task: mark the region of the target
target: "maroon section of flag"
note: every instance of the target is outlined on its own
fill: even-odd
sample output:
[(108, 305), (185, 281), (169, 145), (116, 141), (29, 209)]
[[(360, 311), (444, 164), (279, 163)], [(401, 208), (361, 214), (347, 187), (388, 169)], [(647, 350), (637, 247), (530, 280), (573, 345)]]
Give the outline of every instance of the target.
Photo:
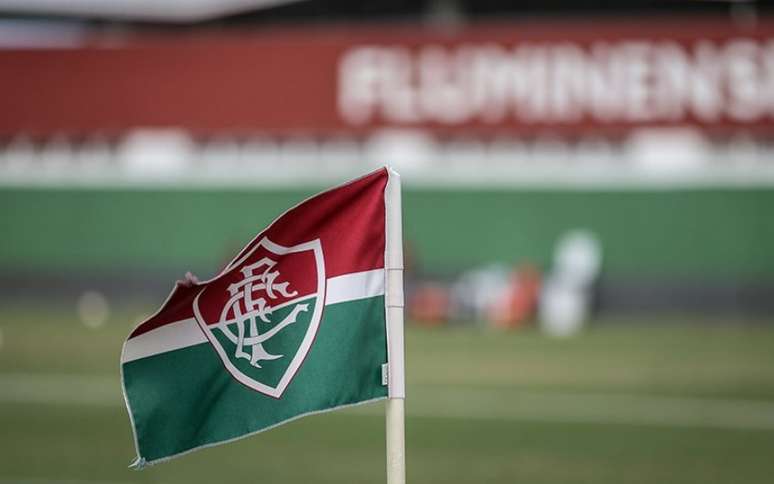
[(265, 246), (272, 243), (267, 237), (241, 260), (229, 266), (221, 276), (207, 284), (198, 299), (201, 315), (208, 325), (216, 324), (224, 319), (241, 317), (252, 312), (260, 300), (253, 297), (252, 292), (244, 289), (250, 285), (253, 292), (259, 292), (270, 299), (272, 306), (281, 306), (293, 301), (317, 294), (319, 289), (318, 285), (315, 253), (311, 250), (296, 251), (291, 254), (279, 255)]
[(238, 260), (265, 236), (278, 244), (289, 246), (309, 240), (320, 238), (325, 256), (325, 266), (327, 277), (331, 277), (384, 267), (384, 219), (384, 191), (388, 178), (387, 169), (382, 169), (339, 187), (329, 190), (311, 198), (291, 209), (277, 219), (246, 246), (234, 260)]
[[(159, 311), (137, 327), (130, 336), (130, 339), (167, 324), (194, 317), (193, 302), (196, 297), (206, 286), (230, 284), (237, 273), (230, 270), (249, 254), (259, 253), (265, 249), (257, 246), (265, 239), (285, 247), (290, 247), (318, 239), (324, 254), (324, 272), (326, 278), (383, 268), (385, 245), (385, 217), (384, 190), (388, 180), (387, 169), (380, 169), (365, 176), (307, 199), (283, 214), (245, 246), (226, 268), (213, 279), (201, 283), (177, 285)], [(309, 262), (301, 255), (276, 262), (284, 265), (285, 272), (293, 273)], [(312, 282), (307, 281), (292, 290), (305, 293), (313, 293)]]

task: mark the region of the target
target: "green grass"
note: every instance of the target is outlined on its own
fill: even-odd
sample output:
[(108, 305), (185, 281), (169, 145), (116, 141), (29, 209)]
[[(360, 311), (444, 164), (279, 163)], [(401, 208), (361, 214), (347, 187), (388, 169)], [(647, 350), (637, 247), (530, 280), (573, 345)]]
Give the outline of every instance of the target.
[[(554, 341), (531, 331), (515, 333), (411, 329), (407, 335), (408, 392), (407, 457), (409, 483), (676, 483), (770, 483), (774, 470), (774, 325), (736, 326), (611, 324), (595, 326), (578, 338)], [(238, 442), (197, 452), (137, 473), (126, 468), (134, 454), (131, 435), (118, 384), (118, 355), (133, 318), (147, 308), (122, 312), (101, 329), (84, 328), (69, 311), (0, 309), (0, 484), (100, 482), (121, 483), (384, 483), (384, 434), (381, 404), (306, 418)]]

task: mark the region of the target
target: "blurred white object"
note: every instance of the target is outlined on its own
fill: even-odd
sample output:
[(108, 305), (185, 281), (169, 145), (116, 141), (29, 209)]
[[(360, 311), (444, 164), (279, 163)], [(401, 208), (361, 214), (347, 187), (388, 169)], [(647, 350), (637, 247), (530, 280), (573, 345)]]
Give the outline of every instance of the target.
[(107, 139), (99, 136), (95, 136), (82, 144), (75, 154), (75, 160), (84, 174), (98, 172), (106, 167), (110, 167), (111, 162), (114, 160), (114, 154), (111, 146)]
[(635, 168), (640, 175), (648, 177), (661, 177), (670, 178), (676, 175), (700, 173), (708, 169), (707, 162), (711, 156), (711, 150), (702, 134), (697, 130), (689, 128), (680, 129), (676, 128), (649, 128), (636, 130), (629, 139), (627, 148)]
[(593, 293), (593, 286), (600, 273), (602, 261), (602, 251), (600, 243), (594, 234), (585, 230), (575, 230), (564, 234), (556, 244), (552, 269), (542, 291), (539, 307), (540, 328), (549, 335), (563, 337), (575, 334), (582, 329), (590, 313)]
[[(242, 177), (247, 174), (243, 168), (243, 164), (242, 149), (237, 141), (229, 137), (221, 137), (210, 140), (204, 144), (202, 148), (198, 154), (198, 158), (195, 163), (196, 167), (189, 171), (193, 174), (198, 174), (214, 180), (231, 177), (233, 173), (240, 173)], [(191, 155), (196, 159), (196, 154)]]
[[(42, 19), (0, 18), (0, 48), (4, 49), (19, 48), (27, 49), (42, 48), (50, 49), (61, 48), (74, 48), (82, 45), (87, 38), (88, 32), (87, 27), (80, 23), (64, 21)], [(0, 9), (4, 5), (5, 1), (0, 1)]]
[(375, 166), (380, 166), (387, 163), (404, 175), (414, 174), (420, 172), (433, 171), (433, 163), (436, 159), (438, 154), (438, 145), (432, 136), (419, 130), (384, 129), (378, 131), (370, 137), (365, 146), (365, 156), (369, 163)]
[(82, 15), (112, 19), (149, 19), (175, 21), (194, 21), (210, 19), (240, 12), (293, 3), (299, 0), (168, 0), (159, 2), (155, 0), (0, 0), (0, 11), (7, 12), (29, 13), (55, 15)]
[(318, 144), (313, 138), (291, 138), (283, 141), (279, 146), (279, 160), (280, 166), (284, 166), (290, 168), (298, 174), (303, 174), (305, 171), (312, 170), (319, 166), (319, 148)]
[(82, 294), (78, 300), (77, 305), (77, 310), (80, 321), (87, 327), (94, 329), (101, 327), (107, 322), (110, 312), (109, 304), (105, 297), (100, 292), (94, 291), (87, 291)]
[(276, 141), (268, 137), (253, 137), (242, 144), (240, 155), (244, 168), (252, 172), (257, 172), (264, 176), (270, 174), (275, 173), (282, 167), (279, 163), (279, 146)]
[(361, 146), (355, 139), (347, 138), (332, 138), (323, 140), (319, 148), (319, 159), (318, 164), (321, 163), (328, 169), (358, 168), (363, 156)]
[(562, 285), (561, 281), (550, 279), (544, 286), (539, 308), (540, 314), (540, 326), (543, 331), (551, 336), (562, 337), (571, 336), (579, 332), (582, 328), (588, 315), (588, 298), (580, 291), (568, 286)]
[(19, 172), (23, 172), (36, 164), (37, 156), (36, 150), (34, 145), (27, 137), (22, 135), (15, 138), (7, 145), (3, 151), (2, 162), (8, 172), (14, 173)]
[(72, 145), (66, 138), (58, 136), (45, 143), (39, 152), (38, 157), (38, 163), (40, 163), (44, 171), (49, 173), (56, 172), (65, 172), (72, 167), (75, 157)]
[(482, 160), (486, 160), (487, 152), (485, 144), (472, 138), (471, 140), (456, 140), (445, 144), (441, 150), (445, 152), (442, 156), (451, 169), (457, 168), (469, 171), (471, 166), (475, 167), (479, 167)]
[(186, 173), (190, 167), (194, 145), (192, 140), (183, 130), (168, 129), (170, 130), (136, 130), (128, 134), (119, 146), (118, 157), (127, 175), (131, 177), (148, 181), (178, 177)]
[(492, 264), (464, 273), (452, 287), (452, 292), (455, 303), (459, 306), (455, 309), (464, 317), (471, 317), (482, 322), (487, 318), (487, 310), (507, 296), (508, 286), (511, 275), (508, 267), (500, 264)]
[(591, 232), (583, 230), (574, 230), (563, 235), (556, 244), (554, 256), (554, 274), (561, 276), (566, 283), (574, 287), (583, 287), (593, 283), (600, 271), (602, 259), (600, 243)]

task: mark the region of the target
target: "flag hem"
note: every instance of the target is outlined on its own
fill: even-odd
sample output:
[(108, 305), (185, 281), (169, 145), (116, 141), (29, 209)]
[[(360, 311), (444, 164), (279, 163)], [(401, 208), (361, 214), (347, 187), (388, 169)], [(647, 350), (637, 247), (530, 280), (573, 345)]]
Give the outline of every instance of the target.
[[(377, 397), (357, 402), (349, 403), (327, 408), (302, 413), (252, 432), (221, 441), (211, 442), (185, 450), (181, 452), (149, 461), (140, 455), (139, 448), (137, 444), (133, 418), (130, 418), (135, 436), (135, 443), (137, 455), (135, 459), (128, 467), (134, 470), (140, 470), (193, 452), (199, 450), (219, 445), (227, 444), (233, 442), (267, 431), (296, 420), (309, 416), (320, 414), (367, 404), (382, 400), (386, 400), (388, 396)], [(126, 400), (125, 391), (124, 396)]]
[(404, 302), (402, 274), (404, 269), (403, 252), (401, 182), (400, 174), (387, 165), (388, 180), (384, 190), (385, 218), (384, 284), (385, 290), (385, 325), (388, 361), (388, 397), (405, 399), (405, 375), (403, 321), (403, 310)]

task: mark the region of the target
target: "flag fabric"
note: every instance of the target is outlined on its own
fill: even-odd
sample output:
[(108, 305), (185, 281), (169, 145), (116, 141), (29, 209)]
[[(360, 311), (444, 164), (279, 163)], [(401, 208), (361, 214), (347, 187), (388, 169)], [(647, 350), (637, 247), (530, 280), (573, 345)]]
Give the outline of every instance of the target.
[(136, 467), (152, 464), (197, 449), (245, 437), (299, 417), (386, 397), (387, 334), (385, 311), (385, 260), (387, 251), (385, 193), (394, 172), (383, 169), (310, 198), (285, 212), (247, 244), (217, 276), (202, 283), (192, 279), (178, 283), (158, 312), (135, 327), (124, 344), (121, 360), (123, 390), (137, 449)]

